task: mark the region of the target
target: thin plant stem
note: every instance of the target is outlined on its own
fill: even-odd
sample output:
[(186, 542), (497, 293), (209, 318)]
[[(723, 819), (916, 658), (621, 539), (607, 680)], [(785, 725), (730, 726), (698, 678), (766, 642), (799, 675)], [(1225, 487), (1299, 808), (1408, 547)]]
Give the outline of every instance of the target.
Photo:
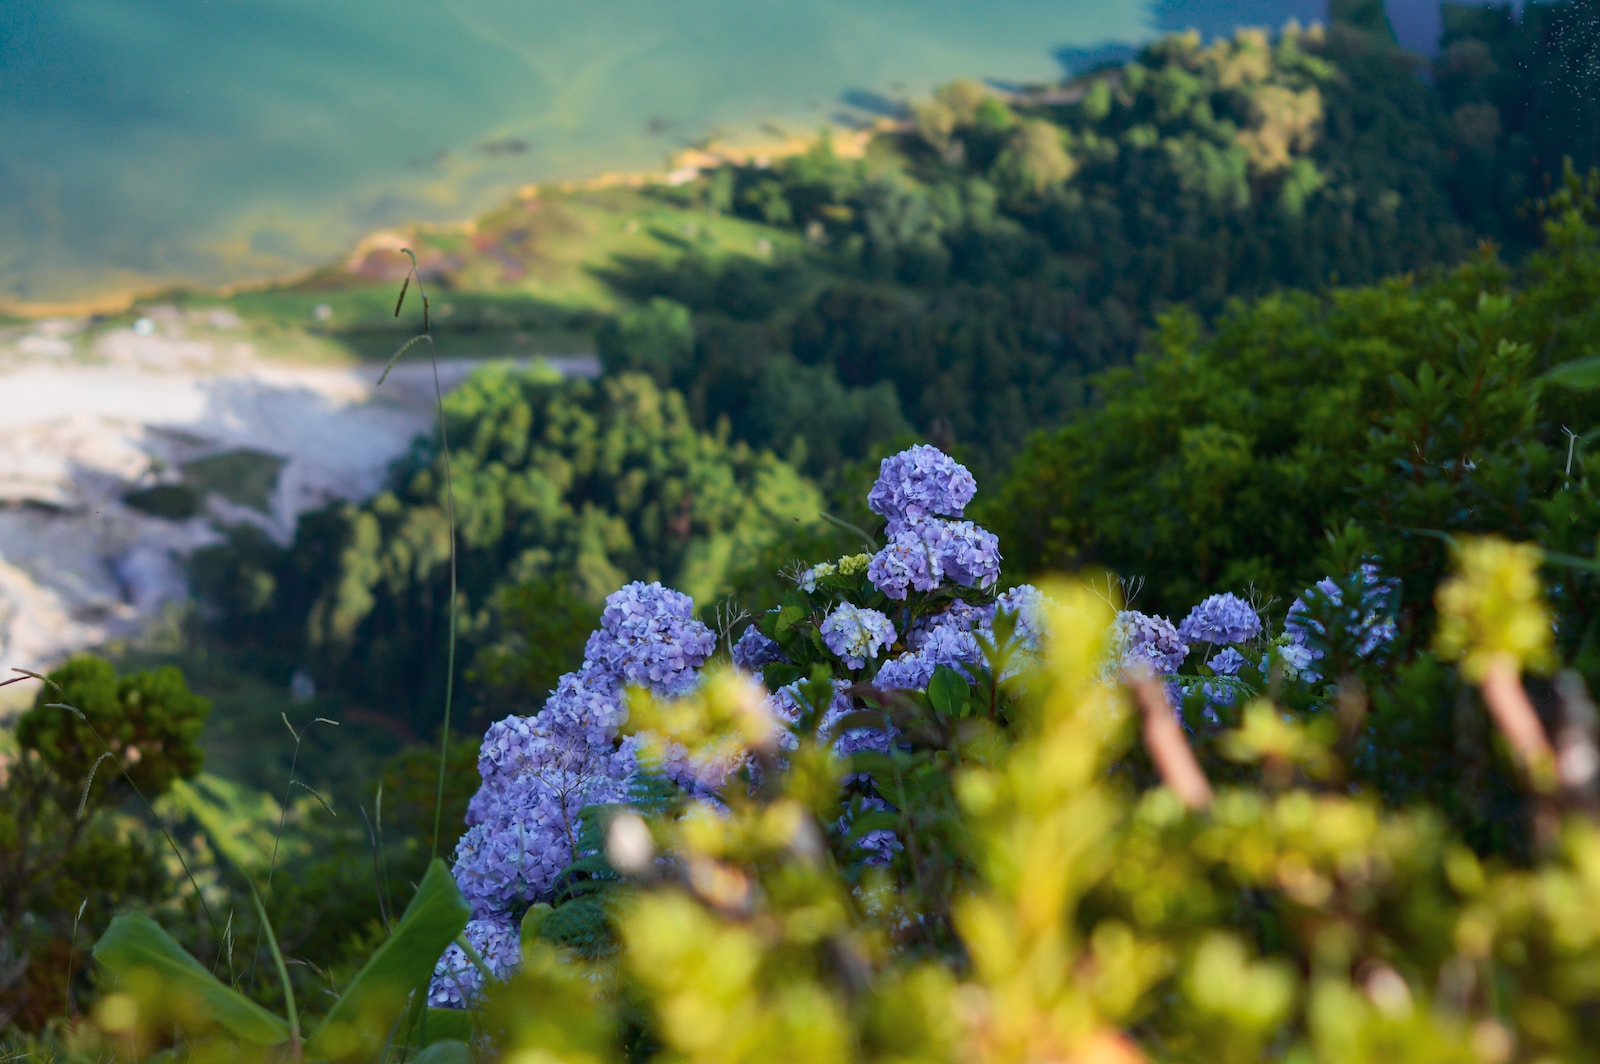
[(457, 634), (457, 572), (458, 564), (451, 461), (442, 392), (437, 366), (436, 349), (431, 331), (430, 304), (418, 272), (416, 255), (411, 248), (401, 248), (412, 264), (398, 296), (394, 316), (398, 318), (411, 282), (415, 280), (423, 311), (423, 332), (406, 342), (390, 359), (378, 381), (380, 386), (393, 367), (409, 348), (422, 341), (427, 342), (435, 389), (437, 417), (445, 472), (447, 521), (449, 532), (449, 576), (450, 592), (448, 622), (447, 665), (444, 717), (440, 743), (440, 758), (436, 789), (435, 815), (430, 852), (430, 860), (438, 855), (452, 713), (454, 668)]

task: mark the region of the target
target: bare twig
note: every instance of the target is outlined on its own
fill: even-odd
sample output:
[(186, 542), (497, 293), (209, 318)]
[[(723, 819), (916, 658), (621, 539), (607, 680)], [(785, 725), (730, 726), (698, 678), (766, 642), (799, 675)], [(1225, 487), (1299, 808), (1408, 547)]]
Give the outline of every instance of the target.
[(1212, 800), (1212, 791), (1176, 720), (1163, 684), (1149, 677), (1126, 676), (1125, 681), (1135, 694), (1143, 716), (1143, 738), (1152, 759), (1165, 785), (1172, 789), (1190, 810), (1197, 811), (1207, 808)]
[(1491, 716), (1510, 744), (1520, 764), (1529, 773), (1537, 787), (1544, 789), (1554, 781), (1554, 751), (1520, 680), (1515, 660), (1506, 654), (1491, 661), (1480, 687)]

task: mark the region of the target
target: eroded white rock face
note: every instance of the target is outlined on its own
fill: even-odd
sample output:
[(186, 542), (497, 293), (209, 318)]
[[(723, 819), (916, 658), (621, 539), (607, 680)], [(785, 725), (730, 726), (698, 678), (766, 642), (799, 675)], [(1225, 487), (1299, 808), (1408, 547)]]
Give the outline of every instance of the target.
[[(221, 539), (219, 527), (250, 520), (282, 543), (290, 540), (298, 514), (337, 499), (364, 499), (379, 491), (389, 464), (433, 426), (433, 372), (425, 358), (396, 367), (379, 393), (374, 387), (380, 367), (300, 367), (263, 360), (235, 338), (190, 339), (170, 321), (158, 317), (155, 332), (142, 336), (129, 329), (107, 332), (91, 344), (62, 325), (0, 338), (0, 673), (15, 667), (43, 671), (75, 651), (136, 632), (169, 602), (187, 596), (183, 564), (194, 550)], [(182, 521), (164, 520), (130, 507), (122, 500), (130, 490), (160, 482), (187, 461), (242, 448), (284, 458), (267, 514), (210, 495), (204, 514)], [(478, 363), (441, 362), (439, 379), (446, 389), (458, 384)], [(559, 368), (590, 376), (599, 369), (592, 359), (579, 358)]]

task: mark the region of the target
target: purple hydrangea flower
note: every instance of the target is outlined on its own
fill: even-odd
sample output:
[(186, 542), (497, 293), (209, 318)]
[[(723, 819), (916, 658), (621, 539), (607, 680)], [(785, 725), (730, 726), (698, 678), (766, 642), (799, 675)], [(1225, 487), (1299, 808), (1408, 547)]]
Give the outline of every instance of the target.
[(825, 645), (851, 669), (863, 669), (868, 660), (875, 659), (883, 647), (893, 644), (897, 635), (894, 625), (886, 615), (876, 610), (858, 607), (844, 602), (830, 612), (821, 624), (820, 631)]
[(588, 805), (624, 801), (637, 768), (634, 742), (628, 740), (619, 747), (588, 745), (581, 736), (539, 729), (537, 718), (531, 728), (501, 722), (491, 729), (493, 751), (479, 762), (485, 779), (468, 807), (469, 828), (459, 841), (452, 870), (458, 885), (479, 918), (498, 914), (547, 893), (560, 871), (571, 863), (579, 813)]
[(947, 625), (937, 627), (928, 633), (917, 653), (921, 657), (926, 659), (935, 667), (943, 665), (968, 675), (967, 666), (976, 666), (982, 661), (982, 655), (974, 632)]
[(1320, 651), (1315, 651), (1304, 643), (1304, 636), (1301, 632), (1297, 638), (1293, 635), (1282, 637), (1272, 646), (1263, 662), (1263, 668), (1270, 671), (1272, 660), (1279, 660), (1290, 673), (1290, 679), (1301, 675), (1310, 682), (1314, 682), (1319, 678), (1311, 666), (1312, 662), (1322, 655)]
[(957, 517), (976, 494), (976, 481), (966, 468), (935, 447), (920, 444), (882, 460), (880, 474), (868, 496), (869, 509), (887, 519), (887, 532), (892, 535), (907, 523), (931, 516)]
[(935, 543), (927, 541), (921, 526), (900, 529), (889, 537), (889, 542), (870, 560), (868, 577), (872, 585), (892, 599), (905, 599), (910, 590), (931, 591), (940, 586), (943, 570)]
[(1247, 664), (1247, 659), (1236, 649), (1230, 646), (1214, 655), (1206, 664), (1218, 675), (1231, 676), (1237, 676), (1242, 668)]
[[(866, 833), (857, 840), (856, 848), (863, 853), (862, 862), (869, 866), (887, 866), (895, 854), (904, 848), (894, 831), (880, 828)], [(861, 799), (862, 812), (893, 810), (892, 806), (880, 797), (868, 796)], [(841, 816), (836, 825), (836, 829), (844, 836), (850, 831), (853, 823), (853, 816), (847, 812)]]
[(752, 624), (744, 632), (731, 649), (732, 660), (735, 665), (758, 676), (766, 664), (787, 660), (783, 654), (778, 643), (762, 633), (756, 625)]
[(1022, 584), (999, 595), (993, 608), (995, 612), (1006, 612), (1015, 618), (1016, 624), (1014, 635), (1024, 649), (1030, 651), (1038, 651), (1043, 625), (1043, 610), (1046, 603), (1045, 597), (1039, 589), (1029, 584)]
[(884, 728), (872, 727), (850, 728), (836, 734), (840, 722), (844, 717), (858, 709), (849, 698), (836, 697), (818, 725), (819, 737), (832, 740), (835, 752), (843, 758), (859, 752), (889, 753), (894, 737), (898, 734), (892, 723), (885, 721)]
[(591, 665), (585, 665), (579, 671), (562, 675), (538, 716), (547, 728), (559, 728), (575, 734), (581, 734), (588, 743), (596, 745), (610, 744), (616, 738), (619, 728), (627, 720), (627, 711), (621, 688), (609, 672)]
[[(482, 990), (482, 973), (457, 943), (452, 943), (437, 963), (430, 984), (427, 1004), (433, 1007), (452, 1008), (468, 1008), (475, 1002)], [(479, 954), (492, 975), (499, 980), (507, 979), (519, 967), (521, 954), (520, 930), (516, 922), (507, 917), (495, 917), (470, 920), (465, 929), (466, 938)]]
[(906, 635), (906, 646), (913, 651), (919, 650), (934, 628), (948, 627), (961, 632), (974, 632), (987, 630), (991, 625), (995, 610), (994, 606), (974, 606), (956, 598), (941, 612), (922, 616), (912, 622)]
[(632, 582), (607, 597), (599, 629), (591, 635), (585, 650), (585, 662), (610, 674), (619, 684), (644, 686), (663, 693), (682, 687), (685, 674), (701, 666), (714, 650), (715, 636), (708, 626), (693, 618), (693, 601), (686, 595), (653, 583)]
[(946, 525), (946, 534), (941, 537), (941, 563), (946, 579), (962, 586), (987, 589), (999, 580), (1001, 557), (997, 535), (968, 521), (940, 522)]
[(1147, 615), (1139, 611), (1125, 610), (1118, 613), (1114, 623), (1114, 629), (1119, 669), (1145, 668), (1158, 675), (1170, 675), (1179, 669), (1188, 653), (1188, 646), (1170, 621), (1163, 617)]
[(1245, 600), (1230, 593), (1211, 595), (1195, 607), (1178, 627), (1179, 636), (1187, 643), (1235, 644), (1249, 641), (1261, 632), (1261, 621), (1255, 609)]
[(910, 590), (931, 591), (947, 581), (965, 586), (987, 588), (998, 580), (1001, 560), (997, 536), (967, 521), (948, 521), (936, 518), (925, 518), (903, 525), (869, 563), (868, 576), (873, 585), (891, 598), (904, 599)]
[(974, 631), (963, 630), (954, 624), (933, 626), (925, 631), (917, 650), (886, 661), (880, 668), (873, 681), (874, 685), (886, 689), (925, 690), (938, 666), (949, 666), (970, 679), (974, 669), (983, 659)]
[(907, 653), (883, 663), (875, 677), (873, 683), (880, 688), (906, 690), (925, 690), (932, 677), (937, 663), (919, 653)]

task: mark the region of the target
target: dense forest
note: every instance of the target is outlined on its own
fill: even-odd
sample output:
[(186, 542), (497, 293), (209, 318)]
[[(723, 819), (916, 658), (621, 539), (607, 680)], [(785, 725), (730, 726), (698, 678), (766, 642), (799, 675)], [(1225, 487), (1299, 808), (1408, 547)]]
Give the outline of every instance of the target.
[(1208, 321), (1232, 299), (1278, 289), (1362, 283), (1454, 262), (1485, 239), (1516, 260), (1538, 243), (1529, 201), (1549, 191), (1567, 157), (1582, 171), (1600, 162), (1595, 103), (1581, 75), (1584, 5), (1532, 6), (1520, 23), (1505, 9), (1446, 8), (1447, 28), (1433, 70), (1395, 46), (1385, 24), (1242, 33), (1204, 45), (1194, 34), (1163, 39), (1127, 64), (1085, 74), (1065, 86), (1006, 94), (963, 80), (912, 106), (907, 128), (880, 136), (864, 160), (839, 160), (827, 147), (781, 165), (725, 167), (679, 193), (713, 212), (730, 212), (803, 233), (830, 252), (843, 277), (818, 286), (798, 285), (795, 265), (686, 265), (658, 274), (643, 263), (618, 263), (617, 282), (646, 304), (601, 333), (607, 365), (643, 369), (684, 393), (702, 426), (727, 418), (736, 436), (777, 449), (819, 476), (836, 469), (841, 447), (889, 437), (904, 425), (960, 442), (977, 469), (1000, 470), (1032, 430), (1055, 423), (1088, 400), (1093, 372), (1129, 361), (1163, 308), (1183, 304)]
[[(306, 514), (287, 548), (247, 528), (195, 558), (192, 636), (241, 670), (313, 677), (319, 705), (361, 709), (411, 737), (438, 737), (453, 661), (457, 740), (445, 767), (420, 743), (382, 765), (374, 820), (338, 819), (310, 786), (263, 805), (202, 775), (195, 743), (209, 708), (170, 670), (123, 673), (86, 658), (55, 674), (0, 755), (15, 767), (0, 779), (0, 1024), (29, 1039), (93, 996), (82, 956), (116, 911), (140, 906), (266, 1005), (329, 1004), (404, 921), (397, 898), (432, 898), (463, 824), (492, 824), (494, 766), (520, 748), (508, 722), (603, 704), (631, 725), (588, 726), (581, 752), (656, 764), (537, 814), (565, 858), (507, 909), (482, 910), (465, 835), (457, 975), (521, 976), (473, 1022), (550, 1059), (844, 1059), (1106, 1059), (1174, 1059), (1413, 1060), (1455, 1038), (1463, 1060), (1557, 1059), (1595, 1033), (1592, 955), (1593, 789), (1503, 729), (1495, 669), (1513, 659), (1537, 727), (1578, 744), (1576, 684), (1600, 685), (1600, 512), (1587, 466), (1600, 425), (1600, 102), (1581, 73), (1593, 62), (1595, 2), (1446, 9), (1439, 57), (1429, 62), (1399, 50), (1376, 3), (1336, 2), (1331, 26), (1170, 37), (1062, 84), (1003, 89), (960, 80), (905, 108), (856, 160), (819, 146), (773, 165), (727, 164), (652, 195), (789, 234), (799, 250), (749, 258), (615, 259), (595, 267), (626, 303), (598, 324), (599, 379), (563, 379), (543, 369), (482, 371), (442, 402), (443, 439), (418, 439), (376, 498)], [(1100, 610), (1126, 663), (1178, 644), (1163, 686), (1131, 683), (1142, 741), (1081, 723), (1106, 708), (1086, 664)], [(791, 735), (775, 745), (747, 729), (749, 698), (716, 677), (724, 660), (763, 675)], [(1145, 700), (1171, 700), (1183, 748), (1220, 797), (1188, 790)], [(1071, 992), (1028, 982), (1033, 938), (1074, 959)], [(607, 843), (601, 810), (650, 820), (642, 865)], [(1056, 808), (1084, 835), (1093, 876), (1029, 862), (1062, 852)], [(736, 774), (691, 733), (740, 733), (750, 798), (728, 788)], [(704, 665), (706, 681), (675, 710), (617, 693), (639, 683), (664, 699)], [(269, 924), (303, 966), (258, 979)], [(1060, 878), (1064, 901), (1044, 916), (1021, 868)], [(761, 841), (809, 807), (825, 840)], [(568, 1030), (515, 1006), (537, 998), (588, 1017)], [(259, 907), (229, 903), (229, 883), (280, 879)], [(1096, 593), (1038, 589), (1061, 572), (1103, 574)], [(1036, 1027), (984, 1009), (1002, 992), (1037, 1009)], [(654, 847), (687, 856), (682, 884), (649, 867)], [(582, 979), (623, 981), (603, 1010), (583, 997)], [(1205, 994), (1207, 976), (1249, 989), (1232, 1005)], [(165, 852), (140, 824), (183, 824)], [(698, 1041), (682, 1010), (697, 1010), (722, 1047)], [(1329, 838), (1305, 829), (1315, 801)]]
[[(1173, 342), (1161, 314), (1182, 307), (1196, 342), (1214, 326), (1234, 344), (1257, 323), (1227, 325), (1229, 302), (1284, 289), (1315, 301), (1336, 285), (1436, 275), (1489, 243), (1496, 260), (1516, 264), (1541, 245), (1536, 197), (1556, 190), (1567, 158), (1580, 170), (1600, 163), (1599, 106), (1568, 74), (1582, 6), (1532, 7), (1520, 22), (1501, 9), (1450, 8), (1431, 84), (1381, 21), (1356, 4), (1330, 28), (1247, 31), (1205, 45), (1191, 33), (1157, 41), (1131, 62), (1088, 73), (1061, 87), (1003, 94), (961, 81), (914, 105), (904, 129), (880, 135), (863, 159), (840, 159), (825, 138), (813, 152), (767, 167), (728, 165), (662, 194), (802, 232), (831, 265), (825, 275), (797, 261), (699, 258), (693, 251), (669, 269), (626, 257), (602, 268), (635, 302), (599, 325), (598, 347), (609, 374), (646, 374), (662, 394), (631, 384), (520, 386), (497, 377), (451, 399), (450, 427), (457, 443), (469, 701), (505, 707), (511, 647), (549, 646), (550, 659), (512, 690), (537, 699), (574, 645), (528, 635), (536, 616), (581, 617), (626, 578), (665, 579), (710, 606), (748, 590), (799, 555), (849, 543), (807, 528), (820, 508), (794, 473), (742, 449), (770, 450), (833, 496), (829, 511), (858, 525), (871, 459), (920, 436), (958, 455), (984, 478), (1001, 477), (1032, 435), (1101, 400), (1139, 349)], [(447, 569), (441, 457), (424, 446), (395, 471), (392, 490), (367, 504), (307, 517), (288, 556), (258, 539), (199, 559), (200, 594), (214, 598), (229, 636), (270, 650), (280, 672), (299, 667), (371, 704), (417, 707), (403, 715), (422, 725), (441, 700)], [(1112, 564), (1167, 556), (1175, 594), (1251, 571), (1246, 551), (1196, 566), (1166, 543), (1071, 554), (1014, 535), (1018, 574), (1080, 557)], [(1011, 492), (1008, 528), (1053, 520), (1048, 501)], [(1320, 519), (1280, 516), (1311, 543), (1344, 518), (1341, 503)], [(662, 413), (641, 419), (611, 396), (619, 387)], [(1301, 371), (1272, 346), (1260, 358), (1290, 379)], [(1173, 474), (1200, 507), (1210, 482)], [(1171, 409), (1169, 423), (1200, 432), (1194, 413)], [(1116, 472), (1138, 479), (1154, 449)], [(727, 445), (732, 475), (707, 472)], [(1180, 528), (1192, 520), (1185, 503), (1167, 502)], [(1298, 488), (1305, 500), (1325, 498), (1318, 480)], [(1074, 431), (1102, 432), (1096, 413)], [(1118, 487), (1117, 506), (1143, 505)], [(1248, 363), (1240, 387), (1258, 384)]]

